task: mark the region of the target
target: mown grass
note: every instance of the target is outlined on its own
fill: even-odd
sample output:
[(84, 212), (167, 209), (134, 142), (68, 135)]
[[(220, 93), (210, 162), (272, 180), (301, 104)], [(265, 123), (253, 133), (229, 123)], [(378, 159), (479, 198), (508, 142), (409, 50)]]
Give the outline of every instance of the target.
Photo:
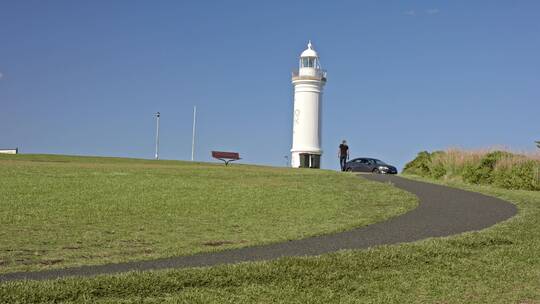
[(383, 220), (407, 211), (416, 205), (416, 198), (386, 185), (364, 181), (352, 176), (328, 171), (306, 170), (240, 165), (225, 166), (217, 164), (146, 160), (45, 155), (0, 155), (0, 273), (59, 268), (70, 266), (98, 264), (174, 256), (282, 241), (344, 230)]
[(430, 239), (408, 244), (379, 247), (367, 250), (346, 251), (314, 257), (283, 258), (274, 261), (228, 265), (206, 268), (149, 272), (137, 272), (111, 276), (101, 276), (93, 278), (75, 278), (44, 282), (14, 282), (0, 285), (0, 302), (7, 303), (53, 302), (76, 303), (514, 303), (525, 304), (540, 303), (540, 199), (540, 192), (501, 189), (485, 186), (473, 186), (455, 182), (454, 186), (484, 193), (511, 201), (518, 206), (519, 212), (515, 217), (487, 229), (451, 237)]

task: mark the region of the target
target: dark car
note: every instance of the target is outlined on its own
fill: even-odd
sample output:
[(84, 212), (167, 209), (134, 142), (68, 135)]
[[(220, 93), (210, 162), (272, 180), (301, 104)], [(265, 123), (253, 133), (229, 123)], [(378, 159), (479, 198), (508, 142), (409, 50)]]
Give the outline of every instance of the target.
[(355, 159), (348, 161), (345, 166), (345, 170), (351, 172), (369, 172), (374, 173), (393, 174), (397, 174), (397, 170), (396, 167), (389, 165), (382, 161), (377, 159), (371, 158), (355, 158)]

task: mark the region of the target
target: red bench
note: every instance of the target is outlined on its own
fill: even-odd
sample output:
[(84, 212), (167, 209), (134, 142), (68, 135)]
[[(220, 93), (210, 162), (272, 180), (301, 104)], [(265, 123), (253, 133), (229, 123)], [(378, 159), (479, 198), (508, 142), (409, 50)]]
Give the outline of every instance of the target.
[(239, 155), (239, 153), (233, 152), (226, 152), (216, 151), (212, 151), (212, 157), (220, 160), (224, 162), (226, 166), (230, 163), (229, 162), (235, 161), (241, 159)]

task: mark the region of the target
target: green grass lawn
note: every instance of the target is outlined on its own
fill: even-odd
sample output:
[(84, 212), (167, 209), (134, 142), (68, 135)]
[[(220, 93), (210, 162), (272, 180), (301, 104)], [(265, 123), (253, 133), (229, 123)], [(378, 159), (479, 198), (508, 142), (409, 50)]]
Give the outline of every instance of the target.
[(343, 230), (376, 222), (403, 213), (416, 205), (416, 197), (386, 185), (362, 180), (348, 174), (319, 170), (298, 170), (234, 164), (228, 167), (218, 164), (127, 159), (41, 155), (0, 155), (0, 273), (46, 269), (176, 256), (282, 241)]
[(11, 303), (18, 302), (115, 303), (508, 303), (525, 304), (540, 303), (540, 192), (517, 190), (506, 190), (488, 187), (453, 184), (458, 187), (489, 194), (515, 203), (519, 209), (518, 215), (504, 222), (479, 232), (471, 232), (451, 237), (431, 239), (408, 244), (383, 246), (368, 250), (346, 251), (314, 257), (302, 258), (284, 258), (274, 261), (226, 265), (208, 268), (173, 270), (103, 276), (88, 279), (76, 278), (44, 282), (17, 282), (0, 285), (0, 302)]

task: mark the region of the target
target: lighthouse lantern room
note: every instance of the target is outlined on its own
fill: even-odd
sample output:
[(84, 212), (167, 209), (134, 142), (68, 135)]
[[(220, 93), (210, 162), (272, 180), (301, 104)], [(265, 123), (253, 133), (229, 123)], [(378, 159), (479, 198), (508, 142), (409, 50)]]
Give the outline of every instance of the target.
[(317, 53), (314, 49), (310, 41), (307, 46), (307, 49), (300, 54), (299, 69), (293, 72), (292, 81), (294, 88), (293, 132), (293, 137), (291, 153), (291, 166), (295, 168), (320, 168), (321, 164), (321, 157), (323, 152), (321, 149), (321, 139), (322, 97), (323, 88), (326, 83), (326, 71), (321, 68), (319, 57)]

